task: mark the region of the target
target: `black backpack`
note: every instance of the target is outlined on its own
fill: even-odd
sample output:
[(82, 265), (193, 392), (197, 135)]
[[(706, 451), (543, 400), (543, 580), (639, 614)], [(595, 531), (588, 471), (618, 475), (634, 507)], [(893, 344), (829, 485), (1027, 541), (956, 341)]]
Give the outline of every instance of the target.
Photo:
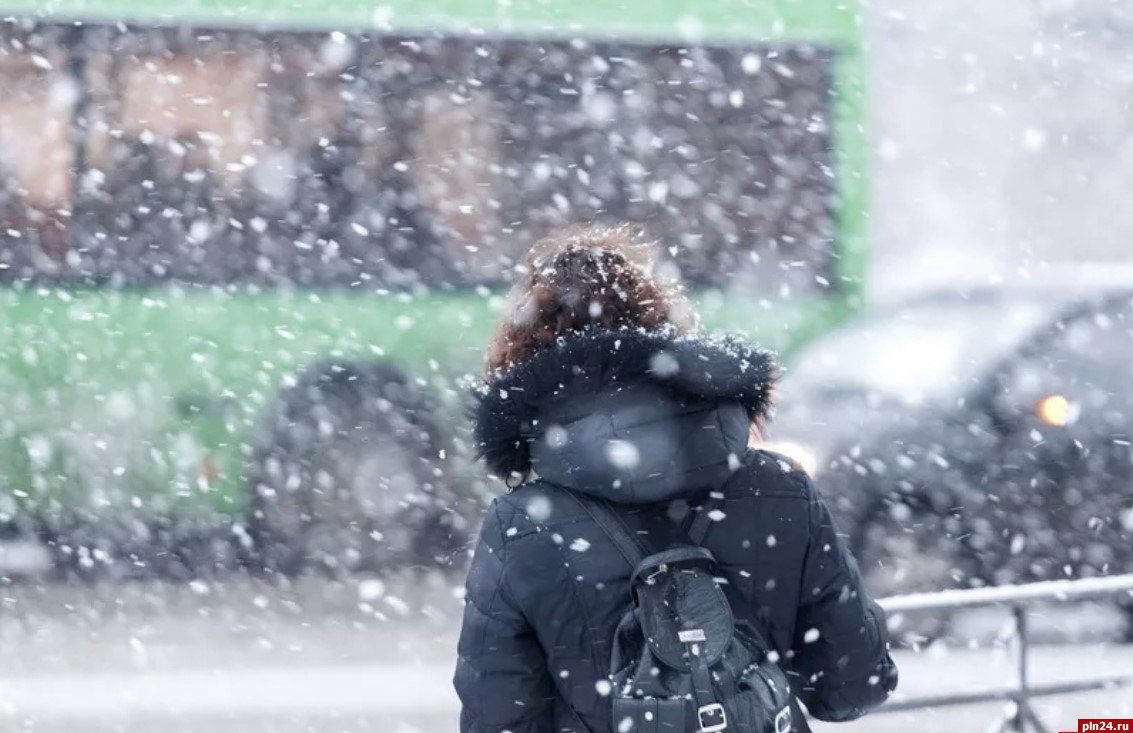
[(634, 568), (631, 580), (632, 605), (618, 625), (612, 647), (609, 682), (612, 701), (612, 730), (621, 733), (712, 733), (725, 730), (737, 733), (789, 733), (794, 730), (791, 692), (786, 675), (775, 662), (775, 655), (763, 635), (749, 623), (737, 623), (729, 601), (714, 575), (715, 560), (711, 552), (700, 546), (711, 522), (716, 499), (703, 506), (684, 537), (664, 548), (642, 548), (639, 536), (627, 526), (626, 519), (610, 503), (590, 498), (583, 500), (589, 513)]

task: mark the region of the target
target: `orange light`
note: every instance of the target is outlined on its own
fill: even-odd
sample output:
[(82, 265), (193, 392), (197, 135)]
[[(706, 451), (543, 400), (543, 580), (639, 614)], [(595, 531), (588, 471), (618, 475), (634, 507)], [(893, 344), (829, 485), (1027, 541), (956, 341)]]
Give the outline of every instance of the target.
[(1075, 406), (1063, 395), (1054, 394), (1044, 397), (1036, 404), (1036, 413), (1043, 422), (1055, 426), (1064, 426), (1072, 422), (1076, 415)]

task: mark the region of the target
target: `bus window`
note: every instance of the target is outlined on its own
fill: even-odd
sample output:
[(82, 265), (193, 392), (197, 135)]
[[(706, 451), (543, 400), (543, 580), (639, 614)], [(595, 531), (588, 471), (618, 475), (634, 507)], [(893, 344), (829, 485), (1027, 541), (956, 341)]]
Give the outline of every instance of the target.
[(393, 285), (452, 286), (505, 279), (516, 252), (553, 228), (580, 221), (635, 222), (672, 244), (670, 265), (692, 286), (778, 287), (785, 282), (813, 291), (832, 281), (833, 187), (827, 87), (833, 63), (832, 54), (818, 49), (726, 46), (692, 48), (571, 41), (486, 40), (382, 37), (361, 40), (360, 82), (347, 121), (368, 105), (379, 104), (390, 113), (381, 126), (386, 162), (365, 171), (365, 191), (339, 241), (358, 261), (377, 258), (359, 274)]
[(77, 202), (82, 273), (88, 279), (111, 284), (141, 283), (171, 279), (190, 282), (225, 282), (247, 271), (251, 265), (243, 239), (240, 203), (248, 169), (254, 162), (265, 126), (266, 108), (259, 86), (267, 61), (262, 49), (242, 36), (228, 37), (201, 34), (190, 38), (157, 31), (135, 31), (105, 39), (112, 61), (92, 64), (87, 73), (93, 105), (91, 135), (87, 143), (89, 170)]
[(258, 84), (263, 74), (264, 58), (259, 54), (215, 52), (211, 54), (184, 52), (175, 54), (127, 57), (120, 68), (118, 80), (121, 92), (121, 130), (125, 137), (170, 141), (187, 134), (202, 140), (216, 174), (226, 181), (230, 189), (238, 186), (242, 179), (242, 173), (254, 158), (253, 142), (263, 138), (265, 110)]
[(355, 51), (355, 40), (338, 33), (326, 35), (312, 34), (278, 38), (272, 43), (261, 92), (268, 110), (264, 139), (247, 178), (244, 242), (251, 269), (242, 278), (269, 283), (287, 282), (304, 285), (317, 285), (348, 280), (351, 265), (343, 259), (335, 234), (354, 194), (347, 191), (356, 152), (345, 134), (347, 76)]
[(66, 73), (67, 54), (51, 35), (7, 34), (0, 39), (0, 243), (0, 282), (22, 281), (55, 276), (66, 267), (67, 239), (70, 220), (70, 203), (73, 181), (72, 115), (78, 87)]
[(93, 170), (79, 197), (81, 256), (95, 279), (116, 282), (164, 280), (430, 289), (505, 283), (519, 251), (554, 228), (583, 220), (636, 223), (668, 243), (665, 265), (694, 287), (820, 290), (833, 283), (834, 190), (829, 115), (833, 53), (804, 46), (784, 48), (725, 45), (690, 47), (625, 43), (317, 34), (220, 34), (126, 31), (110, 42), (112, 53), (87, 69), (98, 121), (87, 144)]
[[(636, 198), (652, 203), (651, 215), (660, 231), (681, 231), (684, 276), (699, 284), (722, 285), (729, 282), (769, 286), (790, 280), (792, 267), (800, 271), (799, 285), (812, 289), (829, 277), (832, 263), (828, 256), (833, 235), (833, 194), (825, 94), (831, 60), (813, 50), (759, 51), (721, 48), (666, 51), (651, 54), (646, 65), (656, 73), (650, 81), (653, 113), (638, 132), (637, 152), (652, 161)], [(650, 143), (642, 144), (647, 129)]]
[(465, 95), (442, 88), (428, 93), (419, 103), (417, 126), (413, 130), (411, 176), (432, 226), (445, 246), (445, 254), (459, 277), (468, 283), (494, 280), (510, 265), (499, 234), (500, 226), (497, 214), (499, 143), (500, 110), (489, 93), (475, 92)]
[(814, 49), (784, 51), (735, 47), (695, 48), (569, 44), (515, 44), (502, 50), (497, 83), (508, 100), (504, 146), (509, 183), (504, 219), (519, 222), (521, 238), (529, 240), (554, 227), (580, 220), (635, 221), (673, 245), (672, 258), (684, 281), (700, 286), (780, 284), (795, 273), (800, 285), (813, 289), (830, 280), (834, 208), (826, 89), (832, 58)]

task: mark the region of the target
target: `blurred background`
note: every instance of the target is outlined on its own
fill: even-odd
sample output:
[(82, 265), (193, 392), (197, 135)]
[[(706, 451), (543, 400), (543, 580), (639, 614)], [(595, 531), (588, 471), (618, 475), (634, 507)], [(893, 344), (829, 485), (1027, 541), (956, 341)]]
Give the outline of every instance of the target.
[(990, 4), (969, 0), (904, 3), (894, 0), (871, 0), (865, 14), (868, 55), (872, 190), (871, 229), (875, 269), (870, 282), (877, 296), (898, 295), (930, 286), (999, 278), (1022, 278), (1052, 269), (1065, 277), (1067, 264), (1100, 263), (1104, 269), (1128, 265), (1129, 253), (1122, 201), (1127, 190), (1130, 114), (1127, 100), (1131, 83), (1127, 40), (1133, 7), (1108, 0), (1004, 0)]
[[(502, 487), (474, 463), (462, 409), (517, 259), (538, 235), (577, 221), (633, 222), (662, 243), (660, 270), (690, 290), (709, 330), (734, 329), (780, 352), (787, 372), (766, 444), (803, 464), (830, 502), (876, 596), (1133, 572), (1133, 252), (1130, 248), (1133, 138), (1133, 6), (1118, 0), (744, 0), (628, 2), (266, 0), (177, 4), (128, 0), (3, 0), (0, 19), (0, 724), (8, 731), (455, 731), (451, 678), (466, 556), (487, 500)], [(1005, 687), (1014, 673), (1004, 611), (893, 616), (904, 696)], [(1133, 673), (1133, 601), (1124, 597), (1035, 610), (1034, 676), (1046, 684)], [(846, 729), (952, 731), (992, 725), (1002, 704), (881, 714)], [(1038, 712), (1054, 728), (1084, 717), (1133, 717), (1128, 688), (1044, 698)]]

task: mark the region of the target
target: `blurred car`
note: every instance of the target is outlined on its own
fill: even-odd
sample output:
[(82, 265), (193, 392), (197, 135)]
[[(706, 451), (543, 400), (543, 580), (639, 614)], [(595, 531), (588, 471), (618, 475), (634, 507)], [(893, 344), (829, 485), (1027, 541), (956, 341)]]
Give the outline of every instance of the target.
[(780, 408), (768, 434), (768, 446), (795, 459), (814, 476), (858, 558), (869, 585), (877, 595), (1133, 572), (1133, 290), (1108, 286), (1088, 294), (1043, 288), (960, 291), (923, 297), (861, 315), (805, 347), (790, 359), (778, 400)]

